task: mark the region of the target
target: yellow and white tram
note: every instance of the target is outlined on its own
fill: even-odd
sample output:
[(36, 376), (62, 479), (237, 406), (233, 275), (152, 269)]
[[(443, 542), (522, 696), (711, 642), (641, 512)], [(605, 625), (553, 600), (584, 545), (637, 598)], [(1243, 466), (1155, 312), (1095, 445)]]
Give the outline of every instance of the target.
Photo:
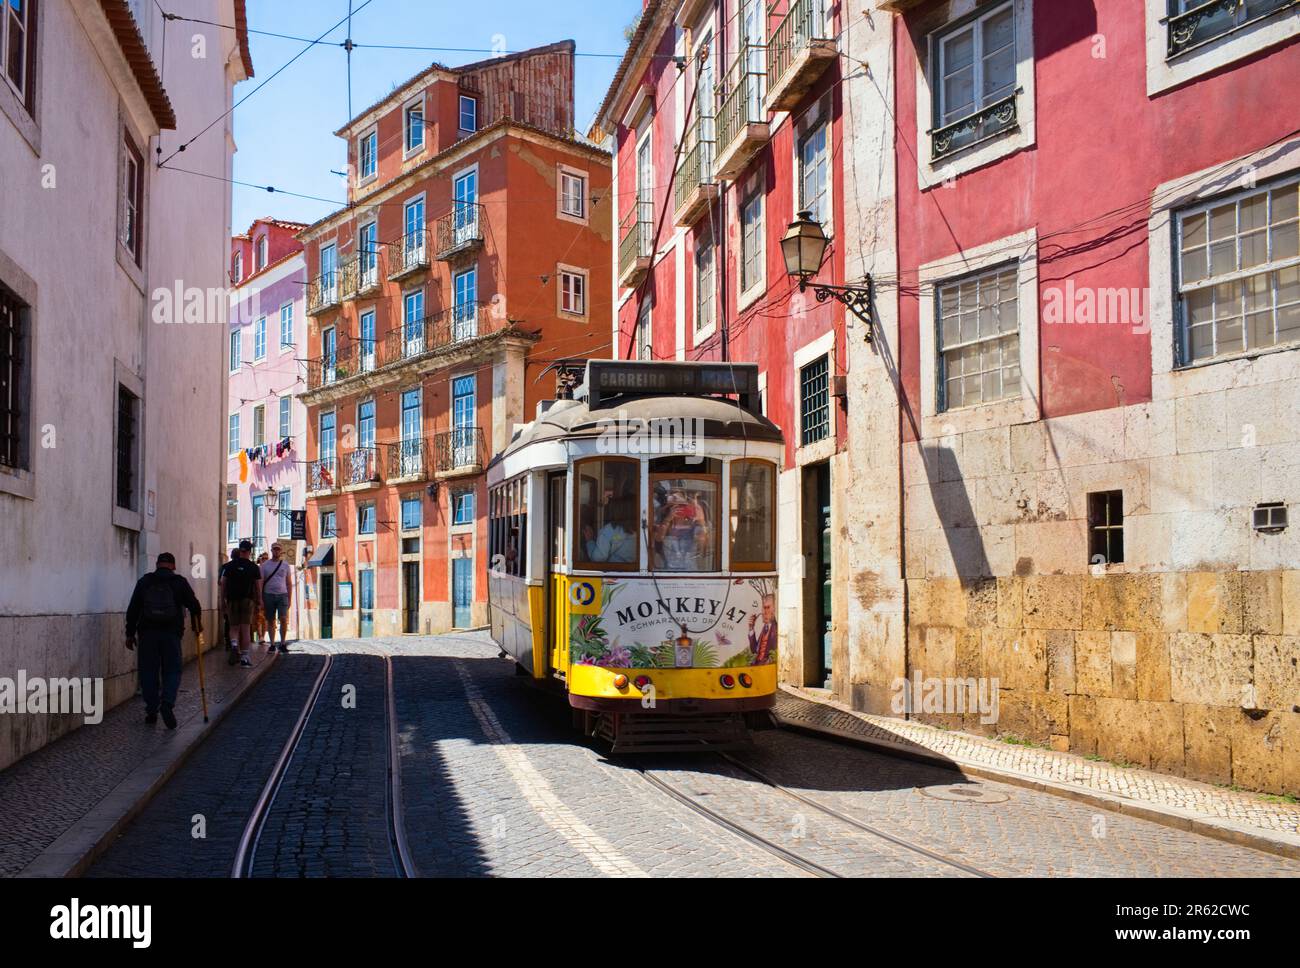
[(761, 414), (756, 365), (591, 360), (574, 399), (547, 401), (489, 466), (489, 605), (492, 633), (499, 647), (535, 680), (561, 683), (584, 731), (611, 740), (616, 751), (725, 745), (745, 738), (747, 722), (766, 718), (776, 691), (776, 479), (783, 452), (783, 434)]

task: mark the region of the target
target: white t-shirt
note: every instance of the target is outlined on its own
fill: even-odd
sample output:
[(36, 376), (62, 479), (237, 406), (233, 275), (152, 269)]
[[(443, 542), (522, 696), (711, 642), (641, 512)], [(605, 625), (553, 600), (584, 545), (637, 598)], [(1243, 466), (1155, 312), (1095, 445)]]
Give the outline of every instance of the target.
[(260, 566), (263, 583), (262, 594), (288, 594), (289, 584), (293, 578), (293, 566), (283, 559), (277, 562), (273, 559), (269, 559)]

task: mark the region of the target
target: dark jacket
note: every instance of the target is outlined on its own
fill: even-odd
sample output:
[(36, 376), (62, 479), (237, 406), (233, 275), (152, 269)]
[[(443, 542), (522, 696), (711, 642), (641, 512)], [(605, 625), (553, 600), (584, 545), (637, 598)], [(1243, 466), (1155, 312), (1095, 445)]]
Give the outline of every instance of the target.
[(174, 632), (184, 635), (184, 615), (186, 610), (195, 618), (201, 617), (201, 606), (187, 579), (171, 570), (160, 568), (141, 577), (134, 589), (126, 615), (126, 633), (129, 638), (135, 636), (142, 606), (142, 593), (149, 583), (157, 581), (166, 581), (171, 583), (172, 591), (179, 608)]

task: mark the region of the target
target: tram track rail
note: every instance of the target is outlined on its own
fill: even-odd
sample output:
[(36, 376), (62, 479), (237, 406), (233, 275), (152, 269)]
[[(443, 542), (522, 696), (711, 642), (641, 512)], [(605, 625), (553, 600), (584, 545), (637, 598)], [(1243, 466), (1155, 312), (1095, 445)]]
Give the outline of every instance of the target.
[[(334, 655), (327, 653), (322, 667), (303, 705), (302, 709), (250, 814), (240, 838), (230, 876), (236, 879), (252, 877), (259, 843), (289, 768), (297, 752), (308, 723), (319, 704), (326, 681), (334, 665)], [(396, 876), (406, 878), (419, 876), (407, 843), (402, 808), (400, 754), (398, 739), (394, 679), (391, 654), (382, 654), (385, 664), (385, 717), (387, 830)]]

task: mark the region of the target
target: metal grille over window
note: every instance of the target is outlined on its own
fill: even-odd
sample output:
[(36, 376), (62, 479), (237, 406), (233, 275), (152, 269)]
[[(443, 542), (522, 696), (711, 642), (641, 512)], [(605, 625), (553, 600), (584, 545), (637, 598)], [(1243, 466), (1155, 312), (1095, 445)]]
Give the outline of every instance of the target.
[(20, 395), (23, 361), (22, 306), (0, 289), (0, 464), (13, 468), (23, 467), (22, 431), (23, 407)]
[(1289, 8), (1300, 6), (1297, 0), (1194, 0), (1169, 0), (1169, 15), (1166, 19), (1168, 38), (1167, 56), (1171, 58), (1216, 39), (1240, 30)]
[(1089, 560), (1091, 564), (1111, 564), (1124, 562), (1123, 501), (1122, 491), (1088, 493)]
[(1253, 190), (1179, 213), (1180, 275), (1180, 361), (1186, 364), (1300, 341), (1300, 179), (1269, 188)]
[(1021, 382), (1018, 324), (1017, 269), (1011, 266), (940, 286), (938, 291), (940, 391), (940, 411), (1020, 396)]
[(806, 445), (822, 440), (829, 435), (830, 402), (829, 387), (829, 360), (827, 356), (823, 356), (801, 369), (801, 444)]
[(136, 397), (127, 389), (119, 384), (118, 389), (118, 410), (116, 456), (117, 483), (116, 500), (119, 507), (132, 510), (136, 507), (134, 458), (136, 434)]

